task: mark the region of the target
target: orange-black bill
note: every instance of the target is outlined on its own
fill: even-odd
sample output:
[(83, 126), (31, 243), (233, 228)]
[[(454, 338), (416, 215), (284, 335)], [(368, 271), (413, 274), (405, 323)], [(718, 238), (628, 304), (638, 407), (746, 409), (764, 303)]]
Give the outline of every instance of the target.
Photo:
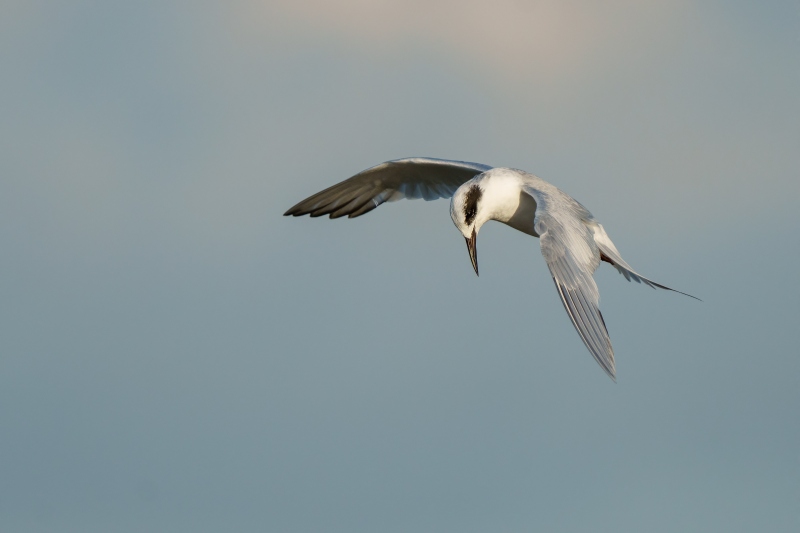
[(470, 258), (474, 269), (477, 275), (479, 275), (478, 268), (477, 258), (476, 243), (476, 237), (477, 237), (475, 229), (473, 229), (471, 237), (465, 238)]

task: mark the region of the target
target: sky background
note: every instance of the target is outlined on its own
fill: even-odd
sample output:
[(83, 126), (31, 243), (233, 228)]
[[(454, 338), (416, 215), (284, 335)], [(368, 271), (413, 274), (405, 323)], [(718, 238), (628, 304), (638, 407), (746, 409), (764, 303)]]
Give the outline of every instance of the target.
[[(794, 532), (800, 530), (800, 351), (797, 346), (800, 248), (800, 5), (795, 1), (516, 2), (342, 1), (119, 2), (0, 1), (0, 526), (4, 532), (570, 532)], [(628, 283), (606, 264), (596, 274), (617, 359), (618, 383), (611, 382), (590, 356), (564, 313), (535, 240), (499, 224), (486, 225), (478, 243), (482, 277), (476, 278), (445, 201), (390, 203), (355, 221), (281, 217), (286, 208), (313, 193), (381, 161), (410, 156), (431, 156), (522, 168), (550, 181), (586, 205), (603, 224), (627, 261), (645, 275), (705, 301)]]

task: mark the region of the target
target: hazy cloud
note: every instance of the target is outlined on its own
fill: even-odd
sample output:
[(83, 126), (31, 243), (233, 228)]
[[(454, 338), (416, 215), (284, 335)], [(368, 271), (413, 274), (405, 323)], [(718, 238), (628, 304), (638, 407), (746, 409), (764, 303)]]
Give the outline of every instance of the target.
[(301, 3), (280, 0), (264, 2), (243, 1), (233, 4), (241, 27), (253, 31), (300, 31), (315, 35), (334, 36), (370, 50), (382, 51), (413, 46), (437, 46), (449, 51), (465, 62), (479, 62), (482, 68), (507, 78), (528, 78), (534, 75), (540, 83), (555, 84), (593, 66), (606, 55), (624, 47), (634, 49), (668, 33), (674, 17), (688, 6), (685, 2), (640, 2), (620, 0), (610, 2), (572, 1), (456, 1), (346, 0), (338, 2), (315, 0)]

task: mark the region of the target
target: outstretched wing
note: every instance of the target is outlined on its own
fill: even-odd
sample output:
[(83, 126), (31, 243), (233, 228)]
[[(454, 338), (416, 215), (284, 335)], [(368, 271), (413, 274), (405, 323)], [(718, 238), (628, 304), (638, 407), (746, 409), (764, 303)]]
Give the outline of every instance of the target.
[(591, 214), (579, 204), (558, 190), (541, 191), (526, 186), (525, 190), (537, 200), (534, 228), (540, 237), (541, 252), (550, 270), (558, 292), (567, 313), (587, 348), (606, 373), (615, 381), (615, 364), (613, 350), (606, 326), (599, 308), (599, 290), (592, 276), (600, 261), (600, 255), (592, 234), (584, 221), (591, 219)]
[(332, 218), (337, 218), (347, 215), (352, 218), (365, 214), (385, 202), (403, 199), (418, 199), (433, 200), (445, 197), (451, 197), (458, 187), (475, 176), (491, 169), (490, 166), (474, 163), (428, 158), (409, 158), (386, 162), (365, 170), (354, 176), (307, 198), (288, 210), (284, 215), (301, 216), (307, 214), (314, 217), (328, 214)]

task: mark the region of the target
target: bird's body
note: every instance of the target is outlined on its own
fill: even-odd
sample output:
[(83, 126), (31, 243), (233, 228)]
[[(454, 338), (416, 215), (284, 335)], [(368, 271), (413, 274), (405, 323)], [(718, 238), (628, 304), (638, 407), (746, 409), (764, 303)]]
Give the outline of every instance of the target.
[[(526, 185), (545, 194), (550, 189), (560, 192), (555, 187), (531, 174), (508, 168), (494, 168), (477, 176), (464, 185), (468, 187), (479, 187), (481, 191), (481, 213), (476, 216), (476, 222), (480, 221), (479, 225), (488, 220), (495, 220), (534, 237), (540, 237), (535, 228), (534, 223), (537, 206), (536, 198), (524, 190)], [(451, 205), (451, 214), (457, 214), (465, 208), (457, 201), (462, 197), (454, 195)], [(457, 217), (453, 220), (457, 225)]]
[(298, 216), (307, 214), (318, 216), (328, 214), (331, 218), (360, 216), (387, 201), (420, 198), (428, 200), (451, 196), (451, 218), (466, 240), (473, 266), (477, 274), (476, 238), (481, 226), (489, 220), (498, 221), (540, 240), (541, 250), (553, 277), (558, 293), (573, 324), (590, 352), (611, 378), (615, 380), (615, 367), (613, 350), (602, 315), (599, 310), (599, 292), (592, 276), (601, 260), (609, 263), (628, 279), (667, 290), (675, 290), (654, 282), (636, 273), (622, 258), (603, 228), (585, 207), (553, 185), (530, 173), (510, 168), (494, 168), (481, 164), (426, 158), (414, 158), (387, 162), (368, 169), (301, 202), (284, 214)]

